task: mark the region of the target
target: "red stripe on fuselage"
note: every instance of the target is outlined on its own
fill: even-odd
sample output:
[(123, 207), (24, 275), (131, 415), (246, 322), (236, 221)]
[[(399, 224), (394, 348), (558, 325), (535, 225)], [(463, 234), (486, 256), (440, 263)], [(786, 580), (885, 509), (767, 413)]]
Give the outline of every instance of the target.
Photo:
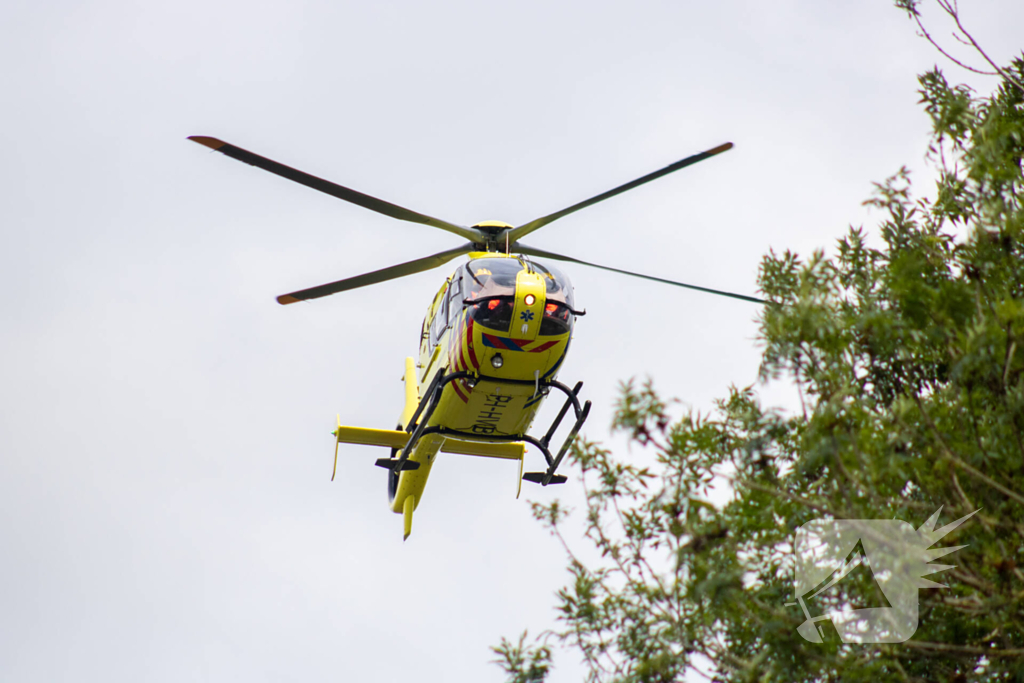
[(449, 360), (451, 365), (455, 371), (461, 371), (465, 369), (464, 367), (462, 347), (463, 343), (463, 331), (460, 325), (458, 333), (454, 335), (453, 343), (449, 351)]
[(467, 324), (460, 324), (459, 347), (457, 352), (459, 361), (459, 369), (463, 371), (467, 370), (469, 366), (469, 358), (466, 337)]
[(540, 346), (529, 350), (529, 352), (534, 353), (540, 352), (544, 351), (558, 343), (556, 339), (555, 341), (550, 341), (546, 342)]
[(479, 363), (475, 353), (473, 330), (474, 322), (472, 318), (468, 318), (468, 323), (466, 327), (467, 343), (470, 361), (475, 370), (479, 371)]

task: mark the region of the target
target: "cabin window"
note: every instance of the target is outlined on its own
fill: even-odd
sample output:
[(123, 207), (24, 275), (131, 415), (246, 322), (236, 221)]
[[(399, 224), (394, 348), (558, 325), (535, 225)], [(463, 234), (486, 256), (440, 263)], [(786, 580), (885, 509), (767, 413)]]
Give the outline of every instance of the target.
[(449, 290), (449, 322), (453, 322), (458, 315), (459, 311), (461, 311), (463, 302), (465, 298), (463, 291), (463, 275), (461, 271), (455, 275)]
[(448, 326), (448, 297), (442, 295), (439, 306), (431, 323), (430, 334), (430, 346), (434, 347)]

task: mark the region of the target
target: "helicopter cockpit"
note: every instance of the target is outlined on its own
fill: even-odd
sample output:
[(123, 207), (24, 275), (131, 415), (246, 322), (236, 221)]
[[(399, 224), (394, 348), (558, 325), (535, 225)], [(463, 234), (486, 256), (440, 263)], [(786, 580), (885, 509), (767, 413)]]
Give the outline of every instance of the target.
[(573, 290), (569, 279), (557, 269), (532, 261), (516, 258), (481, 258), (472, 260), (462, 267), (457, 275), (463, 282), (464, 299), (471, 308), (470, 314), (477, 323), (494, 331), (509, 332), (516, 293), (516, 277), (524, 269), (541, 275), (545, 282), (546, 298), (544, 314), (539, 333), (543, 336), (561, 335), (571, 331), (574, 320), (573, 305)]

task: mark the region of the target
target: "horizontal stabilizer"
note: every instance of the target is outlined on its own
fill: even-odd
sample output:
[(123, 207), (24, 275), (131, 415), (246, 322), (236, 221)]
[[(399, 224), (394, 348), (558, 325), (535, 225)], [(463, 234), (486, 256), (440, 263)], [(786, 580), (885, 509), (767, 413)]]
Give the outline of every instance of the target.
[(506, 459), (521, 460), (525, 452), (525, 443), (488, 443), (465, 441), (447, 438), (440, 451), (447, 453)]
[(410, 435), (404, 431), (364, 428), (345, 426), (339, 426), (335, 433), (337, 442), (366, 445), (373, 445), (394, 448), (403, 448), (407, 443)]
[[(545, 472), (529, 472), (522, 475), (524, 480), (536, 483), (542, 483), (547, 473)], [(567, 479), (566, 475), (554, 474), (548, 483), (551, 484), (558, 484), (565, 483)]]
[[(400, 459), (383, 458), (376, 460), (375, 465), (387, 469), (394, 470), (396, 465), (400, 462)], [(420, 468), (420, 463), (412, 460), (406, 460), (402, 462), (401, 471), (415, 470)]]

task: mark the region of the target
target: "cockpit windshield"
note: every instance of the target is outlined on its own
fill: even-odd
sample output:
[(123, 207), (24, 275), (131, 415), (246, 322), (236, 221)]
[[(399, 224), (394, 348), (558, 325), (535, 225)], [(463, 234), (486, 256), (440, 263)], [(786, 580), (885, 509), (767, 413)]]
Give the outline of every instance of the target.
[[(476, 300), (501, 296), (515, 296), (516, 276), (524, 267), (522, 262), (514, 258), (482, 258), (473, 260), (466, 264), (466, 300)], [(573, 308), (573, 289), (569, 280), (559, 269), (534, 261), (528, 261), (529, 267), (545, 279), (547, 301), (565, 303), (569, 308)]]
[(530, 263), (534, 270), (544, 277), (546, 286), (546, 297), (549, 302), (561, 302), (566, 304), (570, 309), (574, 309), (573, 294), (573, 288), (567, 276), (554, 267), (539, 263), (535, 261), (531, 261)]
[(545, 284), (546, 298), (539, 334), (543, 336), (560, 335), (571, 332), (574, 317), (573, 310), (573, 290), (568, 278), (555, 268), (531, 261), (501, 257), (473, 259), (464, 266), (464, 273), (455, 279), (464, 283), (465, 298), (464, 305), (470, 306), (471, 314), (476, 322), (492, 330), (508, 332), (515, 304), (517, 277), (525, 268), (542, 277)]
[(516, 275), (524, 268), (517, 259), (507, 258), (482, 258), (473, 260), (466, 264), (467, 277), (465, 278), (466, 286), (466, 300), (475, 300), (500, 296), (515, 296)]

